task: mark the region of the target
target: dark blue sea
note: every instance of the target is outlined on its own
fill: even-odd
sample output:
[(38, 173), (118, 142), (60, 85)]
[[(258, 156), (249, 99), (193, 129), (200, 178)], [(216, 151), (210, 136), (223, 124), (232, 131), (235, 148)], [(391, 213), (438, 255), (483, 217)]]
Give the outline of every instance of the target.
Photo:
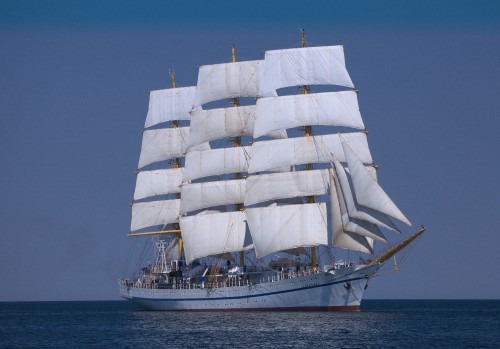
[(134, 306), (124, 301), (96, 302), (18, 302), (0, 303), (0, 348), (272, 348), (477, 348), (500, 348), (500, 301), (442, 300), (363, 300), (361, 312), (344, 313), (306, 312), (256, 312), (234, 313), (151, 312), (137, 310)]

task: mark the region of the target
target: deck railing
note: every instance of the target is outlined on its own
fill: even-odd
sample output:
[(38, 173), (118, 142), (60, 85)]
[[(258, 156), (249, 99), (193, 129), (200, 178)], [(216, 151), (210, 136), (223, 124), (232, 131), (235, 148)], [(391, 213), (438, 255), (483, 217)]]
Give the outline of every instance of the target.
[(199, 289), (214, 288), (235, 287), (250, 286), (256, 284), (272, 283), (278, 281), (310, 275), (321, 272), (317, 270), (313, 272), (312, 268), (298, 271), (277, 271), (275, 274), (255, 280), (248, 274), (210, 275), (203, 277), (183, 278), (177, 277), (169, 277), (167, 283), (162, 283), (149, 279), (144, 280), (138, 279), (133, 281), (126, 279), (122, 279), (119, 283), (124, 286), (148, 289)]

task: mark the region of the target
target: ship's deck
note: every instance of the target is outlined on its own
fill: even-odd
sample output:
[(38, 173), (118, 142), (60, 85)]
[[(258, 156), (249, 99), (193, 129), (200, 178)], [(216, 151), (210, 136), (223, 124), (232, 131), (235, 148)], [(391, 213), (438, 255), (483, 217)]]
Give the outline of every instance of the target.
[[(246, 286), (258, 284), (269, 283), (320, 273), (319, 269), (306, 268), (302, 270), (293, 271), (288, 268), (282, 268), (282, 270), (265, 270), (242, 273), (223, 273), (192, 277), (175, 277), (164, 275), (157, 273), (133, 280), (123, 279), (118, 282), (121, 285), (138, 288), (153, 289), (193, 289), (216, 288)], [(334, 270), (338, 270), (354, 266), (353, 262), (344, 262), (342, 263), (336, 263), (329, 269)]]

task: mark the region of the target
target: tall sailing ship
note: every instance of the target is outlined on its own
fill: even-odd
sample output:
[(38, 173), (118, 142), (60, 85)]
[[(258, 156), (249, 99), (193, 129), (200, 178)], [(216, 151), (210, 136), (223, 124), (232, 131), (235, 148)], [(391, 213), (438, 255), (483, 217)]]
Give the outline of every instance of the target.
[[(155, 261), (119, 283), (120, 295), (145, 309), (154, 310), (235, 311), (240, 310), (358, 310), (368, 282), (384, 264), (424, 232), (425, 228), (378, 254), (374, 250), (375, 241), (388, 242), (381, 230), (400, 232), (393, 220), (412, 225), (380, 186), (367, 140), (367, 134), (358, 106), (357, 93), (346, 69), (342, 46), (306, 47), (303, 31), (301, 48), (266, 51), (263, 60), (237, 61), (234, 45), (232, 49), (232, 62), (200, 66), (196, 86), (178, 88), (172, 72), (172, 88), (151, 92), (140, 156), (132, 211), (131, 236), (154, 237)], [(333, 91), (313, 93), (313, 85), (329, 85)], [(347, 249), (348, 257), (357, 256), (355, 260), (339, 258)]]

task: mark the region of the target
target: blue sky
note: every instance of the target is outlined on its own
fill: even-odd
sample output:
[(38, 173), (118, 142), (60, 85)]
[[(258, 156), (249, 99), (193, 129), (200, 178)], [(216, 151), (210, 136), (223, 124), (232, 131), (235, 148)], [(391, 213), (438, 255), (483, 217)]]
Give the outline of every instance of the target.
[(360, 108), (368, 129), (373, 158), (380, 166), (379, 181), (412, 222), (428, 226), (429, 231), (412, 250), (399, 273), (373, 280), (366, 294), (367, 298), (499, 298), (500, 282), (494, 268), (500, 261), (499, 207), (500, 142), (498, 137), (500, 101), (500, 5), (494, 1), (286, 1), (219, 2), (109, 1), (1, 1), (0, 6), (0, 114), (3, 199), (0, 203), (0, 281), (0, 301), (117, 299), (116, 280), (128, 270), (130, 246), (137, 243), (126, 237), (130, 221), (130, 208), (144, 120), (147, 110), (149, 90), (169, 87), (168, 70), (174, 67), (180, 87), (196, 84), (197, 65), (230, 61), (230, 44), (236, 43), (240, 59), (261, 59), (264, 50), (300, 46), (299, 28), (304, 27), (310, 45), (344, 44), (347, 67), (359, 93)]
[(42, 0), (38, 1), (26, 1), (4, 0), (1, 5), (0, 21), (9, 26), (41, 26), (50, 27), (59, 26), (88, 28), (93, 26), (101, 28), (126, 27), (142, 28), (147, 27), (164, 27), (188, 26), (196, 30), (201, 26), (211, 28), (220, 28), (229, 25), (253, 27), (257, 25), (271, 28), (282, 25), (288, 25), (297, 22), (309, 22), (320, 26), (329, 27), (331, 23), (348, 24), (359, 26), (388, 26), (401, 25), (405, 27), (426, 25), (435, 26), (498, 26), (499, 9), (497, 2), (480, 0), (462, 1), (445, 0), (439, 1), (404, 1), (392, 0), (372, 1), (368, 0), (350, 1), (321, 0), (308, 3), (297, 1), (288, 1), (285, 7), (282, 1), (217, 1), (210, 4), (202, 0), (183, 2), (152, 0), (145, 2), (125, 0), (92, 0), (75, 2)]

